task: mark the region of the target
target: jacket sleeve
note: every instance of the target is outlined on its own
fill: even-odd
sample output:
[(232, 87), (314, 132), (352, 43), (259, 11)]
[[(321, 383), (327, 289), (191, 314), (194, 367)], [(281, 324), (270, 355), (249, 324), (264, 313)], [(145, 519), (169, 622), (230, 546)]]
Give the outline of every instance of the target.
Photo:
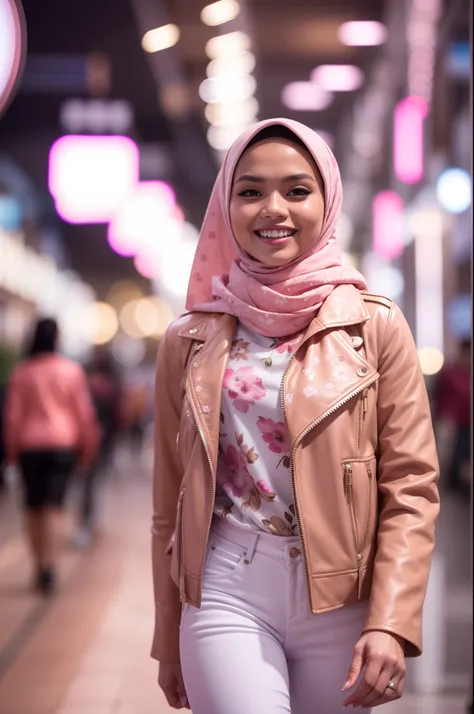
[(380, 375), (377, 410), (378, 426), (378, 489), (380, 510), (374, 571), (368, 615), (364, 631), (379, 630), (393, 633), (405, 639), (405, 656), (419, 656), (422, 652), (422, 609), (427, 586), (434, 540), (434, 526), (439, 511), (438, 476), (438, 463), (428, 398), (416, 348), (408, 324), (398, 307), (392, 306), (388, 319), (378, 369)]
[(22, 404), (22, 393), (21, 384), (17, 375), (13, 373), (7, 388), (4, 410), (4, 431), (3, 435), (7, 462), (14, 464), (18, 461), (19, 451), (18, 436), (21, 432)]
[(179, 630), (181, 611), (179, 592), (170, 575), (170, 567), (171, 559), (168, 547), (175, 528), (177, 506), (183, 473), (178, 454), (177, 445), (182, 404), (181, 385), (184, 367), (169, 353), (169, 329), (160, 343), (156, 364), (154, 465), (152, 536), (152, 561), (155, 607), (155, 624), (151, 655), (155, 659), (168, 662), (179, 662)]
[(73, 383), (73, 387), (71, 391), (71, 404), (77, 420), (80, 439), (79, 449), (80, 453), (80, 465), (87, 467), (95, 457), (99, 448), (100, 438), (100, 431), (86, 376), (83, 369), (80, 365), (76, 365), (77, 369), (76, 378)]

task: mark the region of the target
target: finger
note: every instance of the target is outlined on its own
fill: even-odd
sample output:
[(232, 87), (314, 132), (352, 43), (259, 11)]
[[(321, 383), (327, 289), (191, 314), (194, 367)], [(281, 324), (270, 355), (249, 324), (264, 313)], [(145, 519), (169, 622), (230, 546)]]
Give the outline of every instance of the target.
[(356, 645), (354, 649), (352, 662), (349, 668), (347, 677), (342, 689), (343, 692), (348, 690), (353, 687), (357, 680), (359, 676), (363, 666), (363, 650)]
[(359, 706), (365, 707), (374, 706), (374, 703), (385, 696), (395, 694), (395, 692), (389, 688), (387, 688), (389, 681), (393, 681), (396, 685), (397, 679), (391, 667), (385, 666), (381, 671), (376, 683), (372, 690), (364, 697)]
[(183, 679), (181, 675), (178, 679), (177, 687), (178, 691), (178, 695), (181, 708), (185, 708), (190, 709), (190, 707), (185, 688)]
[(388, 688), (381, 697), (374, 702), (371, 706), (376, 707), (382, 704), (388, 703), (401, 698), (403, 694), (404, 686), (405, 676), (406, 675), (402, 674), (399, 680), (396, 676), (392, 676), (391, 679), (397, 687), (396, 691), (392, 690)]
[(343, 704), (345, 706), (360, 706), (363, 700), (374, 688), (379, 678), (382, 667), (382, 661), (378, 658), (374, 658), (366, 664), (364, 675), (362, 680), (356, 690), (347, 698)]
[(179, 696), (176, 688), (163, 688), (163, 691), (170, 707), (176, 709), (182, 708), (179, 700)]

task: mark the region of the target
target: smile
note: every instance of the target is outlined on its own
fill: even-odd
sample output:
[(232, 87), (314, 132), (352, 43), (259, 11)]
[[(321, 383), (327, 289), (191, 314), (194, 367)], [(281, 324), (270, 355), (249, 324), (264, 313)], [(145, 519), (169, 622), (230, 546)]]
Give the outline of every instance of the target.
[(256, 235), (260, 238), (265, 240), (278, 241), (282, 241), (287, 239), (291, 237), (296, 233), (296, 229), (262, 229), (254, 231)]

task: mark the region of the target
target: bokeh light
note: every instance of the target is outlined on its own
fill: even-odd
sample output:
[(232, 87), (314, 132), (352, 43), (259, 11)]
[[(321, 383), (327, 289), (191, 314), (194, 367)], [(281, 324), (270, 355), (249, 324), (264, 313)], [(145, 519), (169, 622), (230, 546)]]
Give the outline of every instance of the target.
[(139, 149), (133, 140), (125, 136), (104, 136), (66, 135), (55, 141), (51, 147), (49, 154), (48, 185), (55, 202), (57, 212), (67, 222), (77, 224), (107, 223), (133, 188), (139, 177)]
[(432, 347), (424, 347), (418, 351), (421, 368), (424, 375), (429, 376), (435, 375), (442, 369), (444, 362), (444, 355), (439, 349)]
[(442, 207), (450, 213), (457, 214), (462, 213), (470, 207), (472, 198), (471, 191), (472, 193), (471, 177), (467, 172), (459, 168), (451, 168), (446, 170), (439, 176), (436, 187), (437, 198)]
[(111, 341), (117, 333), (118, 327), (118, 320), (116, 312), (110, 304), (103, 302), (95, 302), (88, 309), (85, 317), (86, 323), (89, 327), (89, 332), (93, 345), (103, 345)]

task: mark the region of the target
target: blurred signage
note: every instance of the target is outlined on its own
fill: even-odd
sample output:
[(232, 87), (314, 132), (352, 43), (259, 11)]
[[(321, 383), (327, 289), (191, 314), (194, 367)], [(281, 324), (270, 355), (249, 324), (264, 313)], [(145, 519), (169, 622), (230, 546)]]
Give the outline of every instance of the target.
[(72, 134), (91, 133), (98, 134), (102, 133), (123, 134), (130, 132), (134, 121), (134, 113), (130, 104), (122, 100), (108, 100), (96, 99), (92, 100), (70, 99), (62, 104), (60, 112), (60, 122), (64, 131)]
[(429, 105), (431, 100), (432, 93), (433, 77), (437, 38), (437, 25), (442, 9), (442, 0), (411, 0), (409, 8), (407, 30), (408, 52), (408, 81), (409, 95), (421, 98)]
[(452, 299), (448, 304), (446, 313), (448, 326), (452, 334), (458, 339), (462, 339), (469, 338), (471, 333), (472, 313), (472, 304), (471, 295), (467, 294), (459, 294)]
[(87, 86), (87, 55), (75, 54), (29, 54), (26, 62), (24, 74), (21, 85), (22, 93), (31, 92), (38, 94), (51, 94), (64, 93), (69, 94), (74, 91), (84, 91)]
[(21, 75), (26, 49), (26, 28), (23, 8), (20, 0), (0, 0), (0, 116), (12, 97)]
[(16, 230), (20, 227), (22, 218), (22, 208), (20, 202), (15, 197), (8, 195), (0, 195), (0, 227), (11, 231)]
[[(60, 323), (63, 349), (70, 355), (78, 358), (85, 354), (90, 344), (90, 330), (84, 319), (86, 308), (94, 301), (94, 294), (90, 286), (83, 282), (72, 272), (59, 270), (54, 261), (46, 255), (41, 255), (25, 245), (23, 233), (10, 233), (0, 229), (0, 286), (14, 297), (21, 298), (33, 304), (37, 312), (57, 317)], [(18, 313), (9, 311), (9, 315), (13, 321), (12, 315)], [(11, 327), (7, 332), (12, 336)], [(18, 315), (14, 320), (19, 320)]]
[(447, 55), (447, 66), (451, 75), (459, 79), (463, 79), (467, 80), (470, 78), (471, 68), (470, 46), (468, 42), (453, 42), (449, 47)]

